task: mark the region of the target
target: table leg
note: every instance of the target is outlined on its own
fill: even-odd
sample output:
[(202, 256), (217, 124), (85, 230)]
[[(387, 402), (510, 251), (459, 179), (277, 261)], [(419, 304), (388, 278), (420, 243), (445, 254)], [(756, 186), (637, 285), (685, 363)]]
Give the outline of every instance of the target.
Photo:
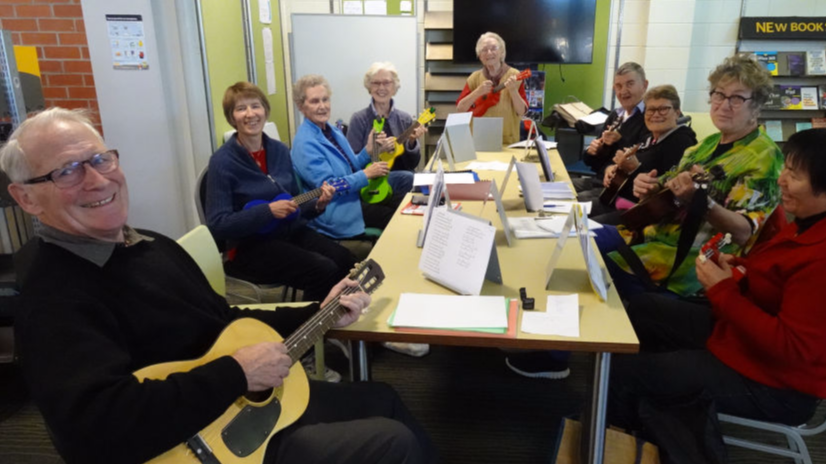
[(590, 427), (588, 431), (588, 438), (589, 442), (587, 462), (593, 464), (602, 464), (604, 452), (604, 445), (606, 425), (606, 413), (608, 397), (608, 386), (609, 382), (611, 353), (606, 352), (602, 353), (595, 353), (595, 365), (591, 412), (590, 423)]
[(350, 341), (351, 352), (350, 361), (350, 369), (351, 381), (370, 381), (370, 372), (369, 365), (366, 342), (362, 341)]

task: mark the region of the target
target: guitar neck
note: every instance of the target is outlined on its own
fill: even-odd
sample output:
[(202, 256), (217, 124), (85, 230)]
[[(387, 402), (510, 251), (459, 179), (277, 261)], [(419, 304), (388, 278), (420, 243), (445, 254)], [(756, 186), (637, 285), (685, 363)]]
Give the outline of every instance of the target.
[(417, 128), (421, 125), (418, 120), (414, 120), (414, 121), (401, 135), (396, 138), (397, 142), (401, 144), (405, 143), (412, 133)]
[[(340, 305), (338, 296), (336, 298), (321, 309), (302, 325), (291, 335), (284, 341), (284, 345), (287, 347), (289, 355), (293, 363), (297, 362), (318, 340), (322, 339), (324, 335), (346, 312), (346, 308)], [(352, 293), (357, 290), (352, 290), (349, 286), (342, 294)]]
[(296, 204), (301, 205), (307, 202), (320, 197), (322, 194), (322, 188), (317, 188), (312, 190), (298, 195), (293, 198), (293, 200)]

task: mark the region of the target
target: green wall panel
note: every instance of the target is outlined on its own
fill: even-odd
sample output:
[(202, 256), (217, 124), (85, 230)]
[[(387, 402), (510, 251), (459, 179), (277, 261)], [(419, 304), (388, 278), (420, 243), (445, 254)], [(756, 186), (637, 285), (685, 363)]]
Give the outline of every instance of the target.
[(271, 109), (269, 120), (276, 124), (283, 143), (291, 146), (289, 126), (287, 92), (286, 86), (287, 84), (284, 66), (284, 58), (280, 11), (278, 0), (271, 0), (272, 24), (263, 24), (259, 21), (258, 10), (258, 0), (250, 0), (250, 6), (252, 18), (257, 81), (260, 88), (266, 93), (267, 87), (265, 61), (262, 32), (265, 26), (271, 29), (273, 40), (273, 55), (276, 85), (276, 93), (268, 96)]

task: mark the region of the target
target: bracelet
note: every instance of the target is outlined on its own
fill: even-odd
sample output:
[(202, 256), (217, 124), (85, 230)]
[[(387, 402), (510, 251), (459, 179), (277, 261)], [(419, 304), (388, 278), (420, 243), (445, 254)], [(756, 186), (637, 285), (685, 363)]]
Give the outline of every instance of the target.
[(707, 196), (707, 209), (710, 210), (717, 204), (715, 200), (709, 196), (708, 198)]

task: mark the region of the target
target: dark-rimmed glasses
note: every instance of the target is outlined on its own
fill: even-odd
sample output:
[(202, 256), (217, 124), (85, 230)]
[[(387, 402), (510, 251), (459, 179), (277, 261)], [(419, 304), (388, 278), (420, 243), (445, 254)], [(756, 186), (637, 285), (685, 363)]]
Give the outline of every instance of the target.
[(711, 91), (709, 94), (711, 102), (714, 104), (721, 104), (728, 99), (730, 105), (732, 109), (737, 109), (741, 107), (746, 101), (754, 99), (751, 97), (745, 97), (736, 94), (728, 96), (721, 92), (717, 91)]
[(660, 107), (646, 107), (645, 113), (649, 115), (657, 114), (660, 116), (666, 116), (673, 107), (671, 106), (662, 106)]
[(113, 149), (105, 152), (93, 155), (87, 160), (68, 163), (62, 167), (42, 176), (32, 178), (24, 181), (23, 184), (36, 184), (51, 181), (59, 188), (70, 188), (80, 184), (83, 180), (86, 173), (84, 165), (88, 164), (96, 171), (101, 174), (106, 174), (114, 171), (119, 165), (119, 154), (117, 150)]

